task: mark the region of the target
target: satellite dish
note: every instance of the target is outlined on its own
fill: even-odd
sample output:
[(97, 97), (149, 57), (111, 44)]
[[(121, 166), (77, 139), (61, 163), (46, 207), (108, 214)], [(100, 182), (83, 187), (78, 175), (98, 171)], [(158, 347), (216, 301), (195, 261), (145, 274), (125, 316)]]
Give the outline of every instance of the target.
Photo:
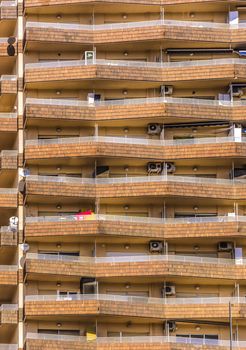
[(8, 56), (14, 56), (15, 54), (15, 47), (12, 45), (8, 45), (7, 48), (7, 52)]
[(23, 177), (27, 177), (26, 176), (30, 175), (30, 170), (26, 168), (21, 168), (19, 171), (19, 175)]
[(25, 243), (24, 243), (20, 245), (21, 249), (23, 252), (27, 252), (30, 248), (29, 244)]
[(9, 220), (10, 226), (11, 224), (14, 225), (18, 225), (18, 217), (16, 216), (12, 216), (12, 218), (11, 216)]
[(18, 217), (14, 216), (12, 216), (11, 218), (10, 216), (9, 222), (9, 226), (11, 231), (16, 232), (18, 228)]
[(16, 38), (14, 37), (9, 37), (7, 41), (9, 45), (13, 45), (16, 41)]

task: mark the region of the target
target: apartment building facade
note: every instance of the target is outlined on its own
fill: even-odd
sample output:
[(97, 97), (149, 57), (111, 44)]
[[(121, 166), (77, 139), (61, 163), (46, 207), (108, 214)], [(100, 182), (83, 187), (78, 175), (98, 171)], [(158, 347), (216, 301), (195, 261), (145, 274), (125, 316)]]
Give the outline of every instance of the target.
[(246, 1), (185, 0), (19, 0), (0, 2), (0, 171), (0, 349), (9, 350), (143, 350), (207, 350), (246, 349), (246, 61)]

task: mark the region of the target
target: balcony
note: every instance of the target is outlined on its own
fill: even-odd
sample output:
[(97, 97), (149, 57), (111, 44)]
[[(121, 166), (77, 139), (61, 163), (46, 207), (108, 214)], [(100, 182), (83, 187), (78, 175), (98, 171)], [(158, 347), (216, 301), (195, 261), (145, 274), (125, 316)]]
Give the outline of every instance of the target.
[(17, 245), (17, 232), (12, 232), (9, 228), (8, 226), (2, 226), (0, 229), (0, 247), (16, 247)]
[(105, 236), (142, 238), (163, 239), (197, 238), (208, 237), (214, 238), (239, 237), (245, 237), (246, 227), (246, 218), (243, 216), (196, 217), (171, 219), (166, 219), (147, 217), (138, 217), (96, 214), (88, 216), (79, 217), (75, 215), (68, 216), (27, 217), (25, 225), (25, 236), (28, 241), (39, 241), (42, 239), (53, 238), (54, 240), (69, 237), (74, 239), (91, 236), (100, 236), (102, 231)]
[(0, 320), (1, 324), (17, 324), (18, 320), (18, 305), (12, 304), (2, 304), (0, 308)]
[(147, 62), (125, 61), (96, 59), (86, 63), (85, 61), (81, 60), (48, 62), (40, 63), (29, 63), (25, 65), (25, 82), (27, 88), (35, 88), (41, 83), (51, 88), (55, 87), (59, 83), (66, 85), (69, 80), (77, 83), (77, 87), (81, 86), (81, 81), (96, 80), (135, 81), (133, 82), (153, 82), (166, 83), (186, 81), (194, 82), (204, 80), (219, 80), (223, 79), (225, 82), (234, 81), (235, 77), (242, 80), (246, 79), (246, 61), (242, 59), (226, 59), (199, 60), (195, 61), (171, 62), (172, 63), (162, 62)]
[(10, 20), (17, 19), (17, 1), (7, 0), (8, 1), (2, 0), (0, 6), (0, 19), (3, 20)]
[[(15, 50), (15, 52), (14, 56), (11, 56), (11, 57), (8, 55), (7, 48), (9, 46), (8, 41), (8, 37), (4, 38), (0, 38), (0, 57), (8, 57), (8, 61), (12, 60), (16, 55), (17, 51), (17, 42), (14, 43), (13, 46)], [(2, 14), (2, 6), (1, 6), (4, 2), (3, 0), (0, 5), (0, 17)], [(7, 63), (5, 62), (4, 62), (5, 64)]]
[(31, 197), (34, 196), (51, 196), (60, 197), (109, 198), (136, 197), (162, 196), (167, 197), (207, 198), (216, 199), (239, 200), (246, 200), (246, 180), (240, 180), (214, 179), (163, 175), (157, 176), (128, 177), (106, 178), (82, 178), (64, 177), (31, 175), (26, 177), (26, 194)]
[(104, 294), (87, 294), (81, 295), (79, 294), (71, 297), (63, 297), (55, 295), (30, 295), (25, 297), (25, 314), (27, 318), (50, 316), (48, 317), (64, 316), (62, 317), (71, 316), (70, 317), (94, 315), (140, 317), (144, 319), (154, 318), (159, 320), (168, 319), (197, 319), (201, 320), (228, 319), (228, 304), (232, 303), (232, 312), (233, 318), (240, 319), (246, 317), (246, 300), (244, 297), (238, 298), (222, 297), (198, 298), (172, 298), (168, 299), (160, 298), (150, 298)]
[(17, 189), (13, 188), (0, 188), (0, 207), (3, 208), (16, 208), (17, 206)]
[[(213, 0), (133, 0), (120, 0), (122, 1), (116, 0), (107, 0), (107, 3), (125, 3), (129, 4), (130, 3), (134, 4), (153, 5), (169, 5), (187, 3), (187, 4), (192, 3), (198, 3), (202, 2), (202, 3), (206, 2), (207, 3), (215, 1)], [(70, 0), (69, 2), (66, 0), (49, 0), (48, 6), (68, 5), (77, 4), (83, 4), (86, 3), (82, 0)], [(30, 9), (37, 7), (47, 6), (47, 0), (26, 0), (25, 3), (25, 7), (27, 10)], [(87, 3), (103, 3), (106, 1), (104, 0), (88, 0)], [(228, 4), (229, 3), (235, 4), (234, 0), (227, 0)]]
[(57, 280), (58, 277), (65, 277), (72, 276), (77, 279), (82, 276), (97, 277), (95, 278), (114, 277), (121, 278), (138, 276), (143, 278), (151, 276), (156, 277), (178, 276), (184, 278), (198, 278), (202, 279), (211, 278), (217, 280), (240, 280), (245, 278), (246, 272), (245, 261), (239, 261), (231, 259), (224, 259), (190, 256), (168, 255), (152, 255), (134, 256), (112, 257), (98, 257), (94, 258), (90, 257), (68, 257), (45, 254), (28, 253), (26, 259), (26, 271), (28, 275), (40, 278), (43, 276), (48, 279), (53, 279)]
[(232, 137), (203, 138), (180, 140), (157, 140), (134, 138), (93, 136), (91, 137), (81, 137), (65, 138), (42, 140), (27, 140), (25, 144), (25, 158), (28, 163), (38, 163), (41, 159), (46, 160), (53, 159), (61, 159), (69, 157), (116, 157), (163, 160), (192, 159), (221, 158), (245, 158), (246, 154), (246, 138), (242, 138), (241, 142)]
[(51, 42), (63, 44), (66, 43), (81, 45), (92, 45), (128, 42), (153, 41), (172, 40), (179, 40), (203, 42), (217, 43), (236, 43), (245, 42), (246, 32), (246, 27), (245, 23), (240, 23), (236, 25), (232, 25), (224, 23), (171, 20), (159, 20), (104, 24), (85, 25), (81, 24), (58, 23), (42, 22), (26, 22), (26, 39), (29, 47), (34, 43), (46, 43)]
[(17, 114), (15, 113), (0, 113), (0, 132), (17, 132)]
[(238, 28), (232, 27), (228, 24), (205, 22), (184, 21), (172, 20), (157, 20), (153, 21), (143, 21), (122, 23), (89, 25), (62, 23), (38, 22), (26, 22), (26, 38), (28, 43), (32, 42), (45, 43), (52, 42), (80, 44), (103, 44), (127, 42), (150, 41), (162, 41), (163, 39), (170, 40), (178, 40), (201, 41), (201, 36), (203, 41), (212, 42), (223, 42), (227, 43), (232, 42), (233, 39), (238, 41), (245, 40), (245, 35), (243, 39), (243, 31), (246, 27), (242, 23)]
[(3, 286), (10, 286), (8, 285), (16, 286), (17, 284), (17, 279), (18, 267), (14, 265), (0, 265), (0, 285)]
[(0, 79), (0, 83), (1, 89), (0, 88), (1, 94), (16, 94), (17, 92), (17, 79), (15, 75), (2, 75)]
[(234, 121), (241, 122), (246, 120), (245, 114), (246, 106), (245, 100), (232, 102), (185, 98), (178, 98), (158, 97), (156, 98), (126, 99), (122, 100), (102, 101), (95, 101), (93, 104), (86, 101), (59, 99), (45, 99), (27, 98), (25, 106), (25, 116), (27, 120), (52, 120), (85, 121), (100, 121), (129, 119), (158, 118), (179, 118), (184, 119), (184, 123), (187, 119), (210, 120)]
[(1, 151), (0, 154), (0, 170), (15, 170), (17, 169), (18, 161), (18, 152), (14, 150), (13, 151), (8, 150), (6, 151)]
[[(230, 342), (226, 340), (214, 340), (195, 338), (186, 338), (171, 336), (146, 336), (124, 337), (99, 337), (94, 341), (87, 342), (86, 337), (78, 336), (70, 336), (45, 334), (31, 333), (27, 333), (26, 340), (26, 344), (27, 350), (36, 350), (38, 346), (42, 350), (49, 350), (52, 348), (63, 350), (68, 346), (70, 350), (77, 350), (78, 348), (84, 350), (100, 350), (113, 349), (116, 347), (120, 350), (140, 350), (144, 349), (149, 350), (161, 350), (164, 346), (166, 350), (175, 350), (184, 349), (190, 350), (192, 345), (197, 349), (204, 349), (204, 345), (209, 350), (218, 350), (230, 347)], [(246, 349), (246, 341), (233, 341), (233, 347), (243, 350)]]

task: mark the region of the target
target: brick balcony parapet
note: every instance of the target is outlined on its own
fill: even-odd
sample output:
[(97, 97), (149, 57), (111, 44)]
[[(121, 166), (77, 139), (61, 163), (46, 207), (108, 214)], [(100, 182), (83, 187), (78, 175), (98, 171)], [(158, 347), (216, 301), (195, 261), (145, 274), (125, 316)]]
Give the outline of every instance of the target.
[(98, 278), (117, 277), (134, 277), (139, 276), (143, 277), (154, 276), (174, 276), (200, 278), (209, 278), (221, 280), (241, 280), (246, 278), (246, 267), (244, 264), (240, 265), (235, 264), (232, 260), (223, 260), (214, 259), (214, 262), (208, 262), (205, 260), (194, 262), (189, 261), (186, 257), (180, 258), (169, 256), (154, 256), (139, 258), (135, 261), (129, 257), (128, 261), (119, 261), (115, 258), (113, 261), (102, 258), (96, 262), (91, 258), (84, 258), (74, 261), (65, 261), (52, 259), (46, 256), (45, 257), (33, 256), (33, 254), (29, 254), (26, 261), (26, 268), (27, 274), (35, 274), (54, 276), (89, 276)]
[(74, 105), (71, 104), (71, 101), (63, 100), (58, 101), (54, 99), (53, 101), (47, 100), (43, 100), (33, 99), (27, 99), (25, 111), (25, 115), (27, 119), (37, 119), (74, 120), (99, 121), (128, 119), (159, 118), (157, 117), (168, 118), (179, 118), (184, 119), (184, 123), (188, 118), (202, 120), (241, 121), (245, 121), (245, 115), (246, 105), (220, 105), (215, 102), (212, 106), (209, 100), (207, 106), (205, 101), (201, 101), (199, 106), (199, 100), (189, 99), (190, 103), (184, 99), (178, 99), (176, 102), (174, 98), (172, 103), (172, 98), (165, 100), (165, 98), (149, 99), (147, 98), (129, 102), (125, 99), (124, 103), (115, 101), (111, 105), (103, 102), (95, 105), (87, 103), (86, 101), (75, 101)]
[(36, 238), (47, 237), (74, 237), (99, 236), (103, 235), (107, 236), (134, 237), (142, 237), (160, 239), (169, 239), (210, 237), (237, 237), (244, 236), (246, 231), (246, 223), (238, 221), (232, 222), (220, 220), (222, 222), (199, 222), (195, 223), (191, 221), (186, 223), (179, 223), (174, 221), (173, 223), (153, 223), (155, 222), (148, 223), (143, 219), (142, 223), (140, 222), (127, 222), (124, 220), (117, 219), (113, 220), (105, 216), (105, 218), (101, 220), (96, 218), (91, 220), (85, 217), (85, 220), (78, 220), (68, 221), (64, 220), (59, 222), (58, 219), (55, 223), (51, 221), (37, 222), (39, 221), (27, 222), (25, 226), (25, 235), (26, 239), (31, 241)]
[(220, 144), (211, 142), (206, 144), (174, 145), (165, 146), (161, 145), (142, 144), (134, 143), (134, 148), (129, 139), (126, 143), (122, 137), (122, 142), (115, 142), (108, 140), (97, 142), (96, 140), (86, 141), (76, 138), (73, 143), (59, 142), (51, 144), (38, 144), (34, 145), (30, 144), (26, 144), (25, 151), (25, 160), (28, 161), (39, 159), (45, 159), (71, 157), (95, 157), (99, 156), (106, 157), (134, 158), (158, 160), (196, 159), (199, 158), (245, 158), (246, 154), (246, 143), (225, 142)]

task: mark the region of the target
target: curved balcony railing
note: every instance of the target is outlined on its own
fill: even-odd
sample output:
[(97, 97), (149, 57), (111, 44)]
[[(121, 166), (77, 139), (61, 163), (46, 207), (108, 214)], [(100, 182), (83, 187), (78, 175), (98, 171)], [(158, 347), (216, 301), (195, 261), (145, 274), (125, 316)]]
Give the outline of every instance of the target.
[(186, 98), (164, 97), (153, 97), (151, 98), (145, 98), (116, 100), (98, 101), (90, 102), (81, 100), (57, 99), (50, 99), (28, 98), (26, 100), (26, 105), (51, 105), (56, 106), (89, 107), (100, 107), (128, 105), (156, 104), (158, 103), (161, 104), (167, 103), (168, 104), (202, 105), (207, 106), (221, 107), (221, 106), (230, 108), (235, 107), (246, 106), (246, 100), (234, 101), (213, 100), (199, 99)]
[(119, 23), (103, 24), (95, 24), (90, 25), (80, 24), (60, 23), (44, 22), (40, 22), (28, 21), (26, 24), (26, 28), (51, 28), (65, 30), (79, 30), (94, 31), (122, 29), (135, 28), (143, 27), (164, 26), (171, 26), (201, 28), (208, 29), (212, 28), (219, 29), (228, 29), (233, 30), (237, 29), (246, 28), (246, 23), (231, 24), (227, 23), (220, 23), (197, 21), (187, 21), (164, 19), (157, 20), (146, 21), (128, 22)]
[(10, 157), (16, 156), (18, 155), (18, 151), (16, 150), (3, 150), (0, 152), (0, 156), (12, 156)]
[(220, 137), (213, 137), (188, 139), (176, 140), (156, 140), (144, 138), (117, 137), (101, 136), (89, 136), (87, 137), (72, 137), (64, 138), (48, 139), (44, 139), (26, 140), (25, 143), (26, 146), (36, 146), (58, 144), (73, 144), (91, 142), (113, 143), (124, 144), (137, 144), (141, 145), (162, 146), (179, 146), (183, 145), (206, 144), (216, 144), (236, 142), (246, 143), (246, 137), (241, 137), (240, 141), (236, 138), (232, 136)]
[[(187, 337), (165, 336), (142, 336), (126, 337), (98, 337), (89, 343), (96, 344), (109, 344), (120, 343), (124, 344), (144, 343), (148, 344), (153, 343), (162, 343), (160, 344), (170, 343), (198, 345), (203, 345), (227, 347), (229, 348), (230, 344), (229, 340), (223, 340), (200, 338)], [(68, 342), (75, 342), (88, 343), (86, 337), (79, 336), (61, 335), (47, 334), (31, 333), (27, 333), (26, 340), (31, 339), (36, 340), (40, 340)], [(233, 341), (233, 347), (239, 348), (246, 347), (246, 341), (239, 341)]]
[(18, 192), (17, 188), (0, 188), (0, 194), (17, 194)]
[(10, 118), (17, 119), (17, 113), (0, 113), (0, 118)]
[(113, 60), (97, 59), (88, 61), (82, 60), (76, 60), (58, 61), (47, 62), (27, 63), (25, 66), (26, 69), (52, 68), (73, 67), (77, 67), (93, 65), (116, 66), (123, 67), (154, 68), (175, 68), (192, 67), (215, 66), (221, 65), (246, 64), (246, 60), (238, 58), (223, 58), (221, 59), (199, 60), (188, 61), (174, 62), (149, 62), (121, 60)]
[[(207, 223), (242, 222), (246, 222), (246, 216), (237, 216), (239, 215), (232, 216), (228, 216), (202, 217), (173, 218), (164, 218), (144, 217), (124, 216), (118, 215), (98, 214), (90, 215), (90, 220), (107, 221), (119, 221), (132, 223), (155, 224), (174, 224), (174, 225), (186, 223)], [(48, 216), (26, 217), (25, 223), (29, 223), (55, 222), (69, 222), (78, 221), (78, 216), (74, 215)]]
[[(236, 260), (232, 259), (215, 258), (194, 256), (172, 255), (138, 255), (126, 256), (104, 257), (85, 257), (80, 256), (76, 257), (72, 256), (68, 256), (47, 254), (31, 253), (27, 253), (26, 258), (32, 260), (37, 260), (54, 261), (58, 262), (60, 261), (64, 262), (85, 263), (97, 264), (104, 263), (121, 263), (128, 262), (126, 263), (137, 262), (150, 262), (157, 261), (170, 262), (191, 263), (204, 264), (227, 265), (236, 265)], [(246, 265), (246, 259), (242, 259), (242, 265)]]
[(4, 80), (17, 81), (17, 76), (15, 75), (1, 75), (0, 79), (1, 81)]
[(14, 310), (14, 311), (18, 310), (18, 304), (2, 304), (0, 307), (0, 312), (6, 310)]
[(13, 7), (17, 6), (17, 1), (13, 0), (14, 1), (8, 0), (6, 1), (1, 1), (0, 6), (1, 7), (9, 7), (13, 6)]
[(114, 184), (137, 183), (160, 182), (190, 183), (191, 184), (203, 184), (226, 185), (230, 186), (237, 185), (246, 185), (246, 179), (232, 179), (234, 180), (215, 178), (203, 178), (198, 177), (162, 175), (156, 176), (136, 176), (132, 177), (128, 176), (124, 176), (115, 178), (112, 177), (108, 178), (81, 178), (58, 176), (29, 175), (25, 178), (27, 182), (31, 181), (36, 182), (49, 182), (75, 184), (81, 185), (86, 184), (96, 184), (100, 185), (107, 184)]
[(246, 297), (210, 297), (202, 298), (198, 297), (190, 298), (156, 298), (146, 297), (128, 296), (122, 295), (100, 294), (76, 294), (74, 295), (28, 295), (25, 297), (25, 301), (80, 301), (89, 300), (110, 301), (119, 302), (134, 303), (149, 304), (172, 305), (188, 305), (192, 304), (196, 305), (203, 304), (230, 304), (228, 303), (237, 304), (246, 304)]
[(7, 272), (14, 271), (18, 271), (18, 266), (16, 265), (0, 265), (0, 272)]

